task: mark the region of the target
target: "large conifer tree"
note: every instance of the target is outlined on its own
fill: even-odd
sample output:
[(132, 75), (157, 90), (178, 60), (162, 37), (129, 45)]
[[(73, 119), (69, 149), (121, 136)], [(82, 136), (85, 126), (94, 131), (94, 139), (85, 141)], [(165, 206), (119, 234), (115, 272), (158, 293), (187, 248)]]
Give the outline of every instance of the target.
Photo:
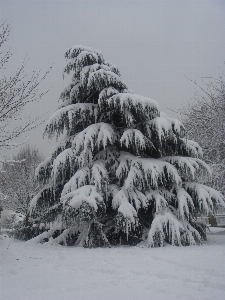
[(34, 239), (40, 242), (47, 241), (51, 243), (55, 242), (66, 245), (74, 245), (90, 247), (124, 243), (136, 244), (142, 240), (149, 246), (162, 246), (165, 241), (173, 245), (182, 245), (199, 244), (205, 236), (204, 228), (196, 220), (197, 215), (214, 210), (215, 206), (223, 203), (222, 195), (213, 189), (196, 182), (202, 174), (211, 174), (209, 167), (201, 160), (202, 152), (198, 144), (185, 138), (185, 130), (180, 121), (168, 117), (160, 111), (156, 101), (132, 93), (122, 81), (117, 67), (106, 61), (100, 52), (83, 46), (74, 46), (65, 53), (67, 64), (64, 72), (73, 74), (71, 83), (62, 93), (60, 97), (61, 103), (57, 110), (47, 122), (45, 132), (50, 138), (54, 135), (63, 139), (53, 150), (50, 157), (38, 166), (36, 172), (37, 178), (42, 188), (31, 204), (31, 215), (38, 220), (38, 227), (41, 233)]

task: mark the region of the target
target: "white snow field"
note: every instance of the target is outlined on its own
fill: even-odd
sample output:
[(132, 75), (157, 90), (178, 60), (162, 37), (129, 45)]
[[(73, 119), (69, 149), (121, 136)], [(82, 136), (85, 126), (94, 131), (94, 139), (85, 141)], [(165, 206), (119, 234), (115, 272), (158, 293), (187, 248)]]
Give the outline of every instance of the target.
[(208, 234), (208, 241), (199, 246), (178, 247), (168, 245), (163, 248), (120, 247), (88, 249), (71, 247), (42, 245), (12, 240), (6, 235), (1, 235), (1, 300), (90, 300), (111, 300), (174, 299), (204, 299), (225, 300), (225, 228), (211, 228), (212, 232)]

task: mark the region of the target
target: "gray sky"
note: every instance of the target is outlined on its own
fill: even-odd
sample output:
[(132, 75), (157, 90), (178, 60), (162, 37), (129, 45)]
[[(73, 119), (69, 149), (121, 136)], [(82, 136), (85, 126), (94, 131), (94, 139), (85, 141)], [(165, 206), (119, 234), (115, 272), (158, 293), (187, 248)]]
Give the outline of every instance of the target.
[[(179, 0), (135, 1), (107, 1), (86, 1), (28, 0), (0, 0), (1, 20), (8, 20), (12, 26), (12, 30), (7, 46), (12, 48), (13, 56), (9, 64), (7, 72), (16, 70), (21, 64), (26, 54), (30, 57), (27, 72), (41, 69), (43, 73), (54, 63), (53, 69), (43, 85), (43, 89), (52, 86), (50, 91), (41, 102), (26, 108), (25, 114), (35, 116), (47, 113), (47, 118), (56, 110), (60, 93), (69, 82), (69, 78), (63, 80), (62, 71), (65, 64), (64, 55), (65, 50), (76, 44), (88, 46), (101, 51), (105, 59), (118, 66), (123, 80), (134, 93), (149, 97), (159, 102), (161, 109), (171, 117), (176, 115), (167, 108), (175, 109), (182, 106), (193, 96), (194, 86), (187, 78), (195, 80), (201, 77), (217, 77), (224, 70), (225, 52), (225, 1), (207, 0), (183, 1)], [(42, 138), (44, 124), (37, 129), (29, 133), (31, 144), (36, 144), (43, 152), (46, 157), (55, 143)], [(3, 151), (4, 156), (11, 152)]]

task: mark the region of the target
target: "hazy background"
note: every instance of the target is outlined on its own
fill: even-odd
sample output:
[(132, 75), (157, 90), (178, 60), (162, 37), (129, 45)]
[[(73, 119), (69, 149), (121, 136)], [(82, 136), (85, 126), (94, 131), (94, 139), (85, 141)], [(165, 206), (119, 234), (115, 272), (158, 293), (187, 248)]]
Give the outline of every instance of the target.
[[(177, 116), (174, 112), (168, 110), (168, 108), (177, 109), (187, 102), (193, 96), (194, 84), (186, 78), (197, 80), (202, 77), (217, 77), (224, 70), (225, 52), (225, 1), (206, 0), (184, 1), (140, 1), (99, 1), (39, 0), (35, 1), (15, 0), (0, 1), (1, 19), (11, 23), (12, 29), (9, 40), (5, 46), (12, 49), (13, 56), (5, 73), (15, 72), (22, 62), (26, 54), (30, 59), (27, 69), (28, 74), (35, 70), (41, 69), (43, 73), (53, 64), (53, 69), (42, 86), (42, 90), (52, 87), (49, 93), (37, 104), (28, 106), (21, 117), (42, 115), (46, 113), (47, 118), (56, 110), (60, 93), (69, 82), (68, 76), (63, 80), (62, 71), (65, 64), (64, 55), (65, 50), (76, 44), (88, 46), (101, 51), (105, 59), (118, 66), (123, 80), (134, 93), (149, 97), (158, 101), (162, 110), (171, 116)], [(29, 143), (38, 147), (47, 157), (55, 141), (49, 142), (46, 137), (43, 141), (44, 123), (39, 128), (27, 134), (30, 138)], [(2, 156), (9, 155), (18, 151), (17, 149), (12, 151), (3, 151)]]

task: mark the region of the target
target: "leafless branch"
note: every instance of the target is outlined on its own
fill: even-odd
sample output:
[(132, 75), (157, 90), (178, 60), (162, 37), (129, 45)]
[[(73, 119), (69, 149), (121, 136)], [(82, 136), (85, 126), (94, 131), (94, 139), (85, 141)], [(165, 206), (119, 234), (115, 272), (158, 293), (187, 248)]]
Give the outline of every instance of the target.
[[(42, 76), (40, 76), (40, 71), (33, 71), (31, 75), (26, 74), (26, 67), (29, 61), (29, 60), (26, 56), (21, 65), (16, 72), (16, 73), (8, 77), (3, 75), (0, 81), (0, 121), (1, 125), (0, 132), (0, 147), (11, 147), (15, 145), (14, 140), (26, 132), (33, 129), (39, 125), (44, 121), (42, 117), (38, 117), (33, 119), (29, 118), (24, 121), (23, 125), (15, 125), (20, 119), (21, 114), (26, 105), (33, 102), (38, 102), (49, 90), (43, 92), (39, 92), (40, 85), (46, 78), (52, 67)], [(0, 27), (1, 32), (0, 37), (0, 50), (2, 46), (8, 39), (11, 29), (10, 25), (5, 22)], [(9, 50), (4, 54), (1, 52), (0, 70), (3, 72), (11, 56), (11, 51)]]

